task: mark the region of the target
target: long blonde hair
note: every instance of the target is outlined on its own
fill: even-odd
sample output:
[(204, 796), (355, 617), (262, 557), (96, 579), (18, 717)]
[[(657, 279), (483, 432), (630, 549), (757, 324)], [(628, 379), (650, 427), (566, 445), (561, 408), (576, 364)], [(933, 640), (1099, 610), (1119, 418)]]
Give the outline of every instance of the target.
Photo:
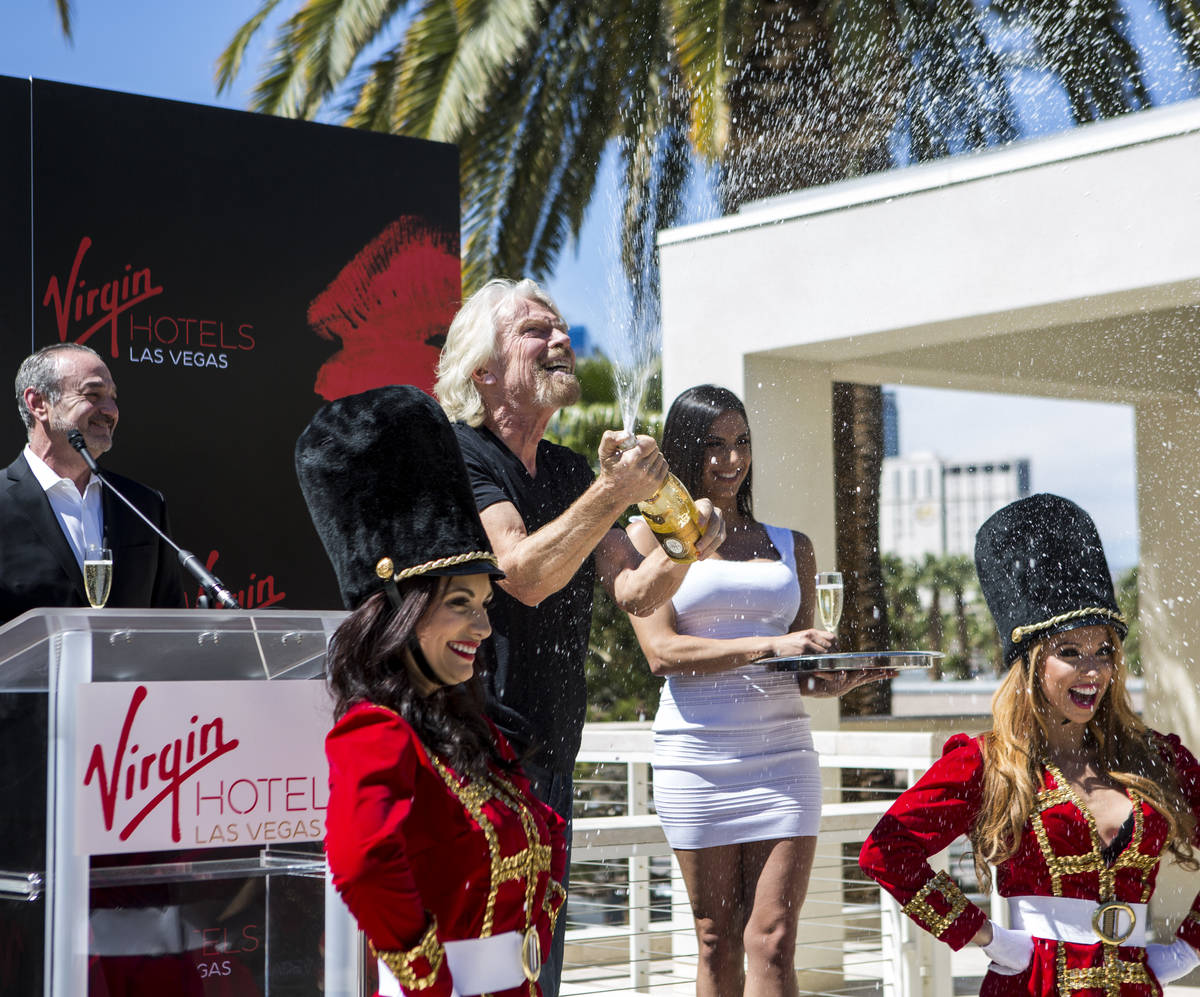
[[(995, 727), (983, 737), (984, 773), (981, 808), (968, 834), (974, 850), (976, 874), (982, 888), (991, 888), (991, 866), (1000, 864), (1016, 853), (1042, 781), (1042, 768), (1047, 742), (1047, 703), (1041, 680), (1046, 650), (1045, 640), (1034, 643), (1025, 656), (1014, 663), (991, 700)], [(1168, 823), (1167, 846), (1179, 864), (1188, 869), (1200, 868), (1190, 844), (1197, 823), (1180, 789), (1177, 774), (1163, 741), (1146, 727), (1134, 713), (1127, 690), (1124, 652), (1118, 635), (1110, 626), (1107, 633), (1116, 651), (1112, 682), (1085, 732), (1085, 743), (1094, 754), (1096, 768), (1146, 800)]]

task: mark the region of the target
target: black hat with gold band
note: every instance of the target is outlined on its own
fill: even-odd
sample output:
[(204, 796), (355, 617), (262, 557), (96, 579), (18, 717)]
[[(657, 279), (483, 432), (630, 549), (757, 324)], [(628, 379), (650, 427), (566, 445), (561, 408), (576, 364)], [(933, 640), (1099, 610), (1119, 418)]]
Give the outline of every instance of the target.
[(396, 582), (420, 575), (487, 574), (503, 578), (479, 518), (466, 469), (452, 429), (436, 401), (418, 389), (410, 386), (389, 386), (338, 399), (320, 408), (295, 444), (295, 467), (310, 515), (334, 568), (344, 605), (352, 610), (381, 588), (396, 600)]
[(1112, 580), (1098, 532), (1090, 516), (1075, 503), (1054, 494), (1037, 494), (1012, 503), (995, 512), (976, 532), (975, 561), (981, 589), (1000, 633), (1006, 665), (1023, 655), (1034, 641), (1071, 629), (1100, 624), (1112, 625), (1123, 640), (1128, 628), (1116, 602)]

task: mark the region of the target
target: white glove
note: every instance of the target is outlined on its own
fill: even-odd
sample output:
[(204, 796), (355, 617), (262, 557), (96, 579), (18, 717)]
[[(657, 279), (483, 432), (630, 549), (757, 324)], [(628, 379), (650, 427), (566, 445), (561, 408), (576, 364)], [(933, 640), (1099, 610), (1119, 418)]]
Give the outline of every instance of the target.
[(992, 963), (990, 969), (1000, 975), (1016, 975), (1027, 969), (1031, 962), (1033, 951), (1033, 938), (1029, 932), (1005, 928), (991, 920), (992, 940), (988, 945), (981, 947)]
[(1200, 964), (1200, 954), (1182, 938), (1176, 938), (1172, 944), (1150, 944), (1146, 946), (1148, 966), (1160, 984), (1166, 984), (1180, 979)]

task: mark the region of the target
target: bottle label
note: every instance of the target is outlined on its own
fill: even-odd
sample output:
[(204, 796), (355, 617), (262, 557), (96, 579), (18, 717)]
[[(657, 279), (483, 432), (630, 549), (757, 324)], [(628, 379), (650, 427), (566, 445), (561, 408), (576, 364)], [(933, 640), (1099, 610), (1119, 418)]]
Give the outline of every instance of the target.
[(702, 535), (697, 525), (689, 520), (681, 529), (673, 529), (668, 525), (660, 526), (650, 523), (657, 539), (667, 555), (674, 560), (685, 563), (689, 563), (696, 560), (695, 545)]

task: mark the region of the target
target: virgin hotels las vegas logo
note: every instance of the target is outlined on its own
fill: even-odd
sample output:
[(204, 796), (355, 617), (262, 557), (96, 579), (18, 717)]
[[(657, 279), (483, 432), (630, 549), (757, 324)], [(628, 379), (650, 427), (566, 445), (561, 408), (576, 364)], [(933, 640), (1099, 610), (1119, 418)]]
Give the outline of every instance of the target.
[(88, 343), (97, 336), (107, 341), (108, 353), (113, 359), (124, 356), (133, 363), (226, 369), (238, 352), (255, 350), (254, 325), (192, 315), (181, 315), (147, 304), (165, 292), (163, 285), (155, 283), (150, 266), (136, 267), (127, 262), (120, 273), (95, 274), (84, 264), (93, 244), (91, 237), (81, 237), (72, 260), (65, 272), (49, 276), (40, 304), (52, 312), (59, 341), (89, 344), (103, 354), (100, 343)]

